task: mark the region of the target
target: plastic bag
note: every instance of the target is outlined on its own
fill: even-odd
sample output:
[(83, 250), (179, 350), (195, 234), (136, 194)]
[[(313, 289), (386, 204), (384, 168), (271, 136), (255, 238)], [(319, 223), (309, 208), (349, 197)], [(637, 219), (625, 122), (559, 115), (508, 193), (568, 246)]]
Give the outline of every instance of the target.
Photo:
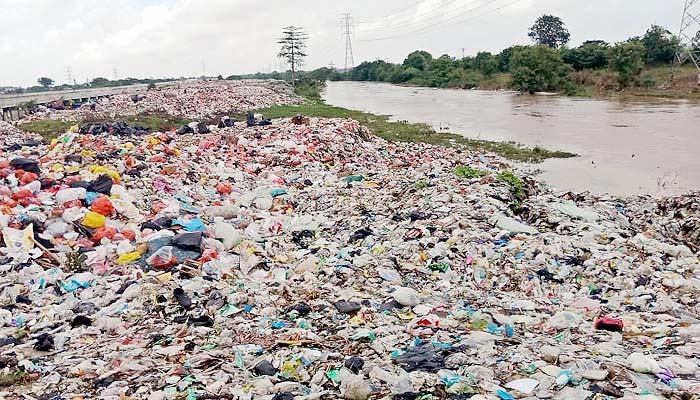
[(133, 252), (127, 253), (122, 255), (118, 257), (117, 262), (119, 264), (126, 264), (131, 263), (140, 259), (142, 254), (136, 251), (135, 251)]
[(94, 229), (103, 227), (105, 225), (106, 219), (104, 215), (91, 211), (85, 215), (83, 220), (82, 225)]
[(118, 231), (114, 228), (110, 227), (102, 227), (94, 231), (92, 238), (94, 242), (99, 242), (104, 238), (111, 240), (113, 239), (117, 232)]
[(100, 197), (93, 202), (91, 207), (91, 211), (98, 213), (102, 215), (107, 216), (111, 215), (114, 211), (114, 207), (111, 202), (109, 198), (104, 196)]
[(177, 264), (178, 262), (177, 258), (173, 254), (173, 246), (164, 246), (155, 251), (152, 255), (147, 258), (147, 263), (154, 268), (159, 269), (166, 269)]

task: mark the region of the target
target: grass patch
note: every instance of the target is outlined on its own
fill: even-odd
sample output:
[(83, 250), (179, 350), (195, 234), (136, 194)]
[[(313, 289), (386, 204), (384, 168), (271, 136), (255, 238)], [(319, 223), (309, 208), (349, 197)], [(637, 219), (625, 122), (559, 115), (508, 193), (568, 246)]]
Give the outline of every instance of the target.
[(294, 90), (296, 94), (300, 96), (308, 99), (317, 100), (321, 100), (321, 92), (324, 86), (324, 82), (314, 82), (312, 83), (298, 83)]
[(268, 118), (288, 118), (299, 114), (310, 117), (333, 118), (348, 118), (353, 119), (366, 126), (376, 135), (386, 140), (404, 142), (419, 142), (445, 146), (464, 146), (474, 149), (479, 149), (495, 153), (514, 161), (527, 162), (540, 162), (549, 158), (561, 158), (576, 157), (575, 154), (565, 152), (544, 150), (538, 147), (530, 148), (511, 142), (496, 142), (466, 138), (455, 134), (435, 132), (428, 124), (420, 123), (410, 123), (403, 121), (393, 122), (389, 121), (389, 117), (371, 114), (328, 105), (321, 100), (312, 100), (300, 105), (285, 105), (256, 110)]
[(11, 371), (6, 373), (0, 373), (0, 387), (7, 387), (16, 385), (26, 383), (28, 379), (28, 373), (19, 369), (15, 369)]
[(172, 129), (176, 129), (185, 124), (188, 124), (192, 120), (175, 117), (162, 113), (154, 113), (150, 114), (141, 114), (133, 116), (118, 117), (114, 118), (100, 117), (87, 118), (80, 122), (69, 122), (47, 119), (27, 122), (20, 125), (21, 130), (41, 135), (47, 141), (51, 141), (67, 131), (72, 126), (76, 124), (80, 126), (92, 123), (109, 123), (119, 121), (124, 121), (130, 126), (140, 126), (146, 128), (151, 132), (166, 132)]
[(68, 122), (57, 120), (44, 119), (46, 120), (40, 120), (23, 123), (19, 126), (22, 130), (40, 135), (47, 141), (51, 141), (67, 131), (76, 122)]
[(470, 179), (475, 178), (479, 178), (485, 176), (489, 174), (488, 172), (484, 171), (477, 170), (468, 166), (462, 165), (458, 165), (454, 170), (455, 175), (462, 178)]
[(524, 200), (527, 196), (524, 189), (524, 184), (521, 178), (517, 176), (511, 171), (504, 171), (499, 173), (496, 178), (501, 181), (505, 182), (509, 184), (514, 197), (519, 201)]

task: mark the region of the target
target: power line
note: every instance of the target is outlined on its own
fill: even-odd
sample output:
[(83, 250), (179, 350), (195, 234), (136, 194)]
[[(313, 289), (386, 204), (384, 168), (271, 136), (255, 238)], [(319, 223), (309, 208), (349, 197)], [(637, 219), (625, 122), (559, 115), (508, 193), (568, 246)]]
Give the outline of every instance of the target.
[(404, 18), (381, 26), (376, 28), (366, 28), (360, 29), (361, 33), (374, 32), (383, 32), (397, 30), (404, 30), (407, 28), (416, 28), (421, 26), (432, 19), (441, 18), (447, 13), (454, 13), (459, 12), (482, 0), (473, 0), (463, 4), (454, 4), (456, 1), (450, 1), (447, 5), (441, 4), (439, 6), (411, 16), (407, 16)]
[(350, 69), (347, 67), (354, 68), (354, 58), (353, 54), (351, 37), (353, 33), (354, 25), (353, 20), (349, 13), (344, 13), (341, 19), (342, 35), (346, 39), (345, 54), (345, 70), (347, 71)]
[(486, 3), (468, 10), (464, 12), (434, 24), (428, 25), (418, 29), (402, 34), (378, 38), (359, 40), (364, 42), (379, 41), (393, 39), (418, 34), (422, 34), (435, 28), (441, 29), (461, 23), (465, 21), (480, 17), (511, 6), (522, 1), (523, 0), (516, 0), (512, 2), (477, 15), (463, 20), (460, 20), (455, 23), (444, 25), (447, 22), (452, 21), (463, 16), (492, 4), (500, 0), (492, 0)]
[[(475, 7), (469, 8), (462, 12), (445, 19), (439, 20), (438, 22), (422, 21), (422, 23), (414, 29), (408, 32), (403, 33), (395, 35), (391, 35), (386, 37), (375, 38), (367, 40), (360, 40), (363, 41), (370, 41), (383, 40), (414, 34), (433, 27), (438, 26), (455, 19), (458, 18), (492, 4), (499, 0), (490, 0), (484, 3), (479, 4), (481, 2), (478, 0), (467, 3), (466, 6), (470, 6), (474, 4), (474, 3), (478, 3)], [(462, 9), (465, 5), (460, 6)], [(428, 22), (427, 24), (424, 22)]]
[(375, 22), (369, 22), (367, 21), (377, 20), (375, 21), (383, 20), (392, 19), (400, 15), (410, 13), (412, 8), (418, 6), (427, 2), (429, 0), (421, 0), (410, 4), (404, 7), (401, 11), (380, 17), (373, 18), (369, 20), (362, 20), (357, 23), (368, 23), (372, 24)]

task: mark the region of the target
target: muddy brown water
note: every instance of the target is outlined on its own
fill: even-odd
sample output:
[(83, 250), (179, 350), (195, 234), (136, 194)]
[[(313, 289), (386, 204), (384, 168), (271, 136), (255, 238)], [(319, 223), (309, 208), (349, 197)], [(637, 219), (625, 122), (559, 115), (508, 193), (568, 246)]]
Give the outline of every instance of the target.
[(700, 104), (685, 101), (636, 99), (622, 101), (612, 100), (598, 100), (553, 96), (524, 96), (509, 92), (475, 91), (406, 87), (380, 83), (329, 82), (323, 98), (331, 105), (378, 114), (391, 115), (393, 120), (430, 123), (437, 131), (441, 129), (468, 137), (499, 141), (514, 141), (529, 146), (540, 146), (548, 149), (569, 151), (581, 155), (573, 159), (554, 159), (524, 168), (540, 171), (542, 179), (557, 190), (586, 191), (619, 195), (650, 194), (656, 196), (676, 194), (700, 188)]

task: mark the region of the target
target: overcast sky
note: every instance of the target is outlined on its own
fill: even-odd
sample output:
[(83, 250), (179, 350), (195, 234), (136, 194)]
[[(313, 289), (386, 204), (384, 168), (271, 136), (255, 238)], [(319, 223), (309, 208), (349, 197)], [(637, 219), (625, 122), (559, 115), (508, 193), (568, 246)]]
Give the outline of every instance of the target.
[(497, 52), (511, 44), (528, 44), (527, 29), (540, 14), (549, 13), (562, 17), (571, 32), (572, 46), (590, 39), (601, 39), (612, 42), (643, 34), (651, 24), (663, 25), (677, 34), (684, 0), (355, 0), (351, 1), (309, 0), (0, 0), (0, 85), (35, 85), (38, 77), (49, 76), (59, 84), (67, 82), (67, 68), (78, 83), (101, 76), (113, 79), (116, 66), (117, 77), (164, 77), (201, 76), (204, 69), (209, 76), (238, 74), (279, 69), (277, 39), (283, 26), (295, 25), (304, 27), (311, 36), (306, 63), (307, 70), (332, 63), (342, 67), (345, 59), (345, 44), (341, 36), (340, 13), (350, 12), (355, 21), (355, 33), (352, 43), (355, 63), (379, 58), (398, 63), (412, 50), (423, 49), (435, 54), (461, 55), (462, 47), (468, 55), (483, 50)]

